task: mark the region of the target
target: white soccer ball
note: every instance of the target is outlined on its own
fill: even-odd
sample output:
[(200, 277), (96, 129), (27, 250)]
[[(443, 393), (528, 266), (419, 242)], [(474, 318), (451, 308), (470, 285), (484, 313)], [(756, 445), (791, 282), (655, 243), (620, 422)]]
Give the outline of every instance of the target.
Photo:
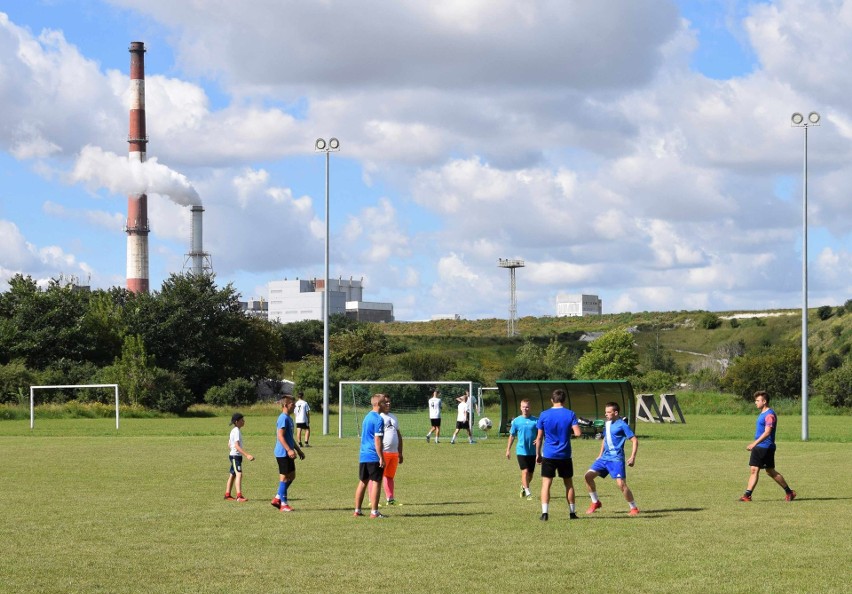
[(484, 431), (487, 431), (491, 429), (493, 425), (491, 420), (486, 417), (482, 417), (478, 423), (479, 428)]

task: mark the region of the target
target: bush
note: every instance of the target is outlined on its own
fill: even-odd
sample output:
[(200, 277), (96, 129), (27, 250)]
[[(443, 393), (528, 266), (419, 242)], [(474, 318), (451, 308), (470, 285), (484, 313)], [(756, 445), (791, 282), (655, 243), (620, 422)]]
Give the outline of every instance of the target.
[(814, 383), (814, 391), (818, 394), (822, 396), (825, 401), (835, 407), (848, 407), (852, 406), (852, 363), (848, 362), (843, 365), (824, 374), (817, 379)]
[(729, 323), (730, 323), (731, 328), (737, 328), (741, 325), (740, 324), (739, 320), (736, 318), (731, 318)]
[(677, 387), (678, 379), (675, 375), (659, 370), (653, 370), (641, 376), (636, 376), (630, 379), (634, 389), (643, 393), (650, 392), (668, 392), (672, 391)]
[(257, 388), (254, 382), (243, 378), (229, 379), (224, 385), (211, 387), (206, 393), (204, 397), (204, 401), (209, 404), (216, 406), (239, 407), (254, 404), (257, 400)]
[(704, 392), (709, 391), (721, 391), (722, 375), (718, 369), (711, 367), (705, 367), (689, 375), (686, 380), (692, 390)]
[(824, 321), (828, 319), (832, 316), (833, 312), (833, 307), (826, 305), (817, 308), (817, 315), (819, 319)]
[[(801, 390), (801, 351), (795, 347), (774, 347), (739, 357), (732, 362), (722, 380), (722, 389), (737, 394), (747, 400), (751, 399), (756, 390), (766, 390), (772, 398), (799, 398)], [(816, 377), (813, 358), (809, 359), (809, 377)]]
[(36, 373), (26, 367), (23, 361), (17, 360), (5, 365), (0, 365), (0, 403), (5, 403), (24, 404), (28, 396), (30, 386), (38, 383)]
[(698, 326), (705, 329), (710, 330), (718, 328), (721, 326), (722, 322), (718, 315), (710, 312), (705, 312), (707, 313), (702, 314), (698, 320)]

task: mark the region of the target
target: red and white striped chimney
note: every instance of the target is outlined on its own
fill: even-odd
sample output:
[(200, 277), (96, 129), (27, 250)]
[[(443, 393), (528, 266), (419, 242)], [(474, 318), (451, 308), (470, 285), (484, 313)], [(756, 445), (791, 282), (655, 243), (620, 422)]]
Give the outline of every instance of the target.
[[(149, 269), (148, 240), (149, 228), (147, 210), (147, 194), (128, 195), (128, 214), (125, 228), (127, 235), (127, 274), (126, 285), (128, 290), (135, 293), (147, 293), (149, 289)], [(130, 67), (131, 103), (129, 115), (129, 152), (128, 157), (129, 161), (145, 162), (147, 141), (145, 107), (144, 64), (144, 42), (131, 42), (129, 49), (130, 53)]]

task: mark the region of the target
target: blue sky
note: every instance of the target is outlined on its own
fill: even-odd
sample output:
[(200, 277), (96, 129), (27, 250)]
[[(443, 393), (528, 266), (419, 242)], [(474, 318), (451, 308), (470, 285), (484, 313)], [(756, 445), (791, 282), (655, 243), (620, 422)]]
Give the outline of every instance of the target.
[(124, 285), (129, 42), (145, 42), (148, 158), (173, 177), (149, 179), (151, 286), (156, 289), (170, 273), (182, 271), (189, 245), (189, 215), (181, 194), (191, 186), (205, 204), (205, 240), (219, 284), (232, 283), (245, 298), (265, 296), (268, 280), (323, 275), (325, 159), (312, 151), (315, 137), (340, 137), (342, 150), (331, 157), (331, 274), (364, 279), (366, 300), (394, 302), (397, 319), (420, 320), (438, 314), (506, 318), (509, 279), (497, 258), (524, 258), (518, 277), (518, 315), (553, 315), (557, 293), (600, 294), (605, 312), (709, 309), (719, 311), (801, 306), (802, 131), (789, 126), (792, 111), (820, 111), (823, 124), (809, 132), (809, 274), (811, 306), (839, 304), (852, 297), (851, 109), (846, 71), (852, 47), (852, 2), (663, 0), (565, 4), (500, 0), (413, 2), (258, 2), (135, 0), (0, 0), (0, 172), (0, 282), (21, 271), (43, 282), (64, 274), (101, 287)]

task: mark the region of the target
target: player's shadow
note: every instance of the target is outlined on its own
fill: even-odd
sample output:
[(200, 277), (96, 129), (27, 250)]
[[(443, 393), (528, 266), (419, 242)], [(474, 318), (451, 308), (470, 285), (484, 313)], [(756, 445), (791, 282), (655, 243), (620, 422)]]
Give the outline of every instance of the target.
[(388, 512), (399, 517), (424, 518), (451, 517), (460, 517), (484, 515), (491, 515), (490, 513), (481, 511), (473, 512), (438, 512), (416, 513), (393, 511), (395, 512)]

